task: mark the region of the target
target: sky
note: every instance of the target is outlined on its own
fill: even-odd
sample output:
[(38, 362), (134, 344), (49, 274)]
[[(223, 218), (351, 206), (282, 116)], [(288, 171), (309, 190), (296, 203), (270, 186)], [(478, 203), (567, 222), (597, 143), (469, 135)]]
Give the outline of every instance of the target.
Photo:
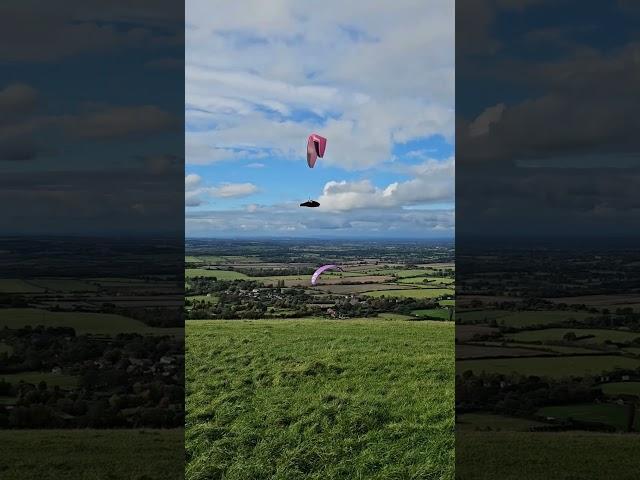
[(457, 240), (461, 242), (467, 234), (536, 237), (601, 237), (606, 238), (637, 236), (640, 231), (640, 207), (638, 192), (640, 181), (640, 128), (638, 82), (640, 75), (640, 45), (637, 26), (640, 19), (640, 5), (633, 1), (582, 2), (577, 0), (460, 0), (456, 3), (456, 111), (457, 193), (456, 200)]
[[(185, 235), (203, 237), (307, 236), (401, 238), (451, 238), (454, 231), (454, 2), (444, 1), (405, 0), (393, 2), (317, 2), (286, 0), (240, 2), (187, 0), (185, 43)], [(311, 132), (328, 138), (326, 153), (311, 170), (306, 164), (306, 141)], [(313, 210), (298, 205), (309, 199), (319, 200), (321, 206)]]
[(122, 0), (65, 0), (54, 5), (32, 0), (5, 0), (0, 7), (0, 206), (0, 234), (115, 235), (184, 234), (183, 178), (184, 162), (184, 78), (183, 74), (184, 22), (182, 6), (171, 0), (141, 0), (133, 3)]

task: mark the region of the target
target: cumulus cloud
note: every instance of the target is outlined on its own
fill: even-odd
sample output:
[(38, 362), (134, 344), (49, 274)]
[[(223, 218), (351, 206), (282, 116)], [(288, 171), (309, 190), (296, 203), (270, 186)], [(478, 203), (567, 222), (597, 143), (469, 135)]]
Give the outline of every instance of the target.
[(234, 235), (238, 234), (278, 236), (294, 235), (299, 236), (324, 234), (334, 236), (392, 236), (419, 235), (424, 238), (428, 236), (452, 236), (454, 225), (454, 209), (422, 210), (380, 209), (365, 209), (348, 212), (336, 212), (318, 211), (316, 215), (310, 216), (295, 205), (262, 206), (250, 204), (243, 211), (233, 210), (191, 211), (186, 213), (186, 228), (191, 235), (210, 234), (213, 230), (218, 235)]
[[(304, 140), (309, 133), (316, 130), (330, 138), (331, 146), (323, 160), (325, 164), (353, 170), (367, 169), (390, 160), (394, 144), (435, 135), (453, 139), (454, 48), (453, 3), (443, 0), (428, 3), (409, 0), (373, 7), (367, 4), (345, 5), (335, 0), (310, 14), (300, 2), (285, 0), (268, 6), (256, 0), (240, 7), (228, 2), (214, 2), (217, 15), (211, 16), (211, 2), (192, 1), (187, 10), (186, 84), (187, 162), (200, 164), (251, 158), (261, 154), (299, 160), (304, 154)], [(242, 13), (246, 7), (255, 13), (249, 16)]]
[(38, 94), (37, 90), (30, 86), (25, 84), (11, 84), (0, 90), (0, 123), (11, 118), (12, 116), (30, 113), (36, 106), (38, 98)]
[(443, 161), (428, 160), (418, 165), (407, 168), (416, 176), (409, 180), (401, 182), (394, 182), (384, 187), (376, 187), (368, 180), (354, 182), (340, 181), (331, 181), (325, 184), (322, 195), (318, 200), (325, 209), (336, 211), (344, 211), (369, 208), (390, 208), (439, 202), (452, 202), (454, 198), (454, 158)]
[(64, 118), (64, 128), (69, 134), (91, 139), (104, 139), (141, 134), (141, 135), (170, 130), (178, 126), (178, 119), (172, 115), (156, 106), (150, 105), (142, 105), (144, 106), (108, 107), (75, 116)]
[(185, 176), (185, 205), (188, 207), (195, 207), (207, 204), (207, 197), (224, 198), (238, 198), (247, 197), (259, 191), (258, 187), (251, 183), (223, 183), (217, 186), (207, 186), (200, 175), (190, 173)]
[(251, 183), (225, 183), (218, 187), (214, 187), (209, 190), (212, 196), (217, 197), (225, 198), (236, 197), (244, 197), (249, 196), (257, 192), (258, 190), (257, 186)]

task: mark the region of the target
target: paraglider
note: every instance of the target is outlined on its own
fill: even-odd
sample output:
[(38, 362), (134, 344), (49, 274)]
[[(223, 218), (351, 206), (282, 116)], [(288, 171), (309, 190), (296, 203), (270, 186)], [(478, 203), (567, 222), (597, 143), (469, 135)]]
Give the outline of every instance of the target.
[(330, 264), (328, 265), (324, 265), (317, 269), (313, 274), (311, 280), (311, 284), (315, 286), (319, 278), (325, 271), (333, 269), (337, 269), (343, 272), (344, 270), (340, 267), (336, 265)]
[(309, 168), (313, 168), (315, 164), (318, 157), (323, 158), (325, 151), (326, 147), (327, 139), (317, 134), (313, 133), (308, 137), (307, 150), (307, 163)]
[[(309, 169), (314, 167), (318, 157), (322, 158), (324, 155), (326, 147), (327, 139), (317, 134), (313, 133), (308, 137), (307, 148), (307, 162)], [(309, 207), (314, 208), (320, 206), (319, 202), (311, 199), (300, 204), (301, 207)]]

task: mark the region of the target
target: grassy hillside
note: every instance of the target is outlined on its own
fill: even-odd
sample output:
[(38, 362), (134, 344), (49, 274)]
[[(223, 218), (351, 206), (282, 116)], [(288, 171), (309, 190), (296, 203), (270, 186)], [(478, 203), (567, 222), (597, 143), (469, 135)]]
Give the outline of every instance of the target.
[(0, 458), (0, 472), (3, 480), (21, 480), (35, 478), (42, 480), (72, 479), (83, 480), (121, 479), (141, 480), (145, 479), (164, 480), (178, 480), (184, 478), (184, 431), (179, 430), (0, 430), (0, 443), (2, 447), (2, 454)]
[(442, 322), (411, 322), (369, 319), (365, 320), (217, 321), (187, 321), (187, 419), (186, 423), (187, 479), (208, 479), (243, 480), (253, 478), (312, 479), (452, 479), (454, 475), (454, 324)]
[(534, 480), (543, 479), (566, 480), (581, 479), (604, 480), (629, 480), (638, 479), (637, 454), (640, 449), (640, 435), (585, 433), (570, 432), (566, 433), (546, 434), (522, 432), (497, 432), (466, 432), (458, 437), (456, 443), (456, 478), (463, 480)]

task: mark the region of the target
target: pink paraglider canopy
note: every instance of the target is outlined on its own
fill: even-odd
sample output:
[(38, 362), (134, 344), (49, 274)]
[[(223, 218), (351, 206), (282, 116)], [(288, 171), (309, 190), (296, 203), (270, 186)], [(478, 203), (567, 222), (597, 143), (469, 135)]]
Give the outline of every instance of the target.
[(322, 158), (325, 152), (327, 139), (317, 134), (313, 133), (308, 137), (307, 152), (307, 162), (309, 167), (313, 168), (315, 164), (318, 157)]
[(326, 265), (322, 266), (315, 271), (312, 276), (311, 283), (312, 285), (316, 285), (317, 282), (321, 274), (322, 275), (326, 270), (333, 269), (337, 269), (341, 271), (343, 271), (343, 270), (340, 266), (329, 264), (331, 265)]

